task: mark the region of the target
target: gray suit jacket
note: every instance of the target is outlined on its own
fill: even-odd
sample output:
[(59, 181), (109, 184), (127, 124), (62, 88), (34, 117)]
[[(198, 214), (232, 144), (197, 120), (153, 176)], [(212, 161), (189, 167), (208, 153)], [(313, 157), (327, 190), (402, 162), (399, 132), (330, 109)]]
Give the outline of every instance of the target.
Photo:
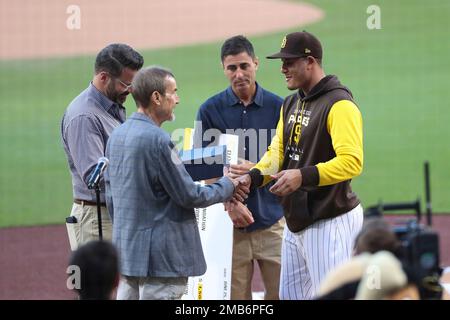
[(114, 130), (107, 143), (106, 156), (110, 162), (105, 174), (107, 206), (113, 222), (113, 242), (120, 253), (121, 273), (128, 276), (179, 277), (202, 275), (207, 271), (194, 211), (194, 207), (205, 207), (215, 203), (228, 200), (235, 189), (229, 178), (222, 178), (217, 183), (202, 187), (194, 183), (181, 162), (168, 134), (160, 128), (146, 115), (135, 112), (126, 122)]

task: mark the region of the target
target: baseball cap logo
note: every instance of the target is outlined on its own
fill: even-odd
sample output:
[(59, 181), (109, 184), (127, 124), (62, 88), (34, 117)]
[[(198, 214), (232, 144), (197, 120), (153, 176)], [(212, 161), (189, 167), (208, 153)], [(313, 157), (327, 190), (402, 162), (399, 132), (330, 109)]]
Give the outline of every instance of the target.
[(282, 40), (281, 44), (281, 48), (285, 48), (287, 40), (286, 35)]
[(322, 47), (319, 40), (314, 36), (304, 31), (305, 32), (294, 32), (287, 35), (282, 38), (281, 44), (281, 48), (278, 53), (272, 54), (266, 58), (273, 59), (283, 59), (298, 58), (308, 56), (312, 56), (318, 59), (322, 59)]

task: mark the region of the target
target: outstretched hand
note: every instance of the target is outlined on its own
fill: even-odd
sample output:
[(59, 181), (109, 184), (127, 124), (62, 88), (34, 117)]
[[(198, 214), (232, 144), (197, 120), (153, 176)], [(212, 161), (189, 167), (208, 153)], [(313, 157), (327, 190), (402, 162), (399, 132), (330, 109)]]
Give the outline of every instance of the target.
[(284, 196), (288, 195), (298, 189), (302, 184), (302, 177), (300, 169), (290, 169), (288, 170), (283, 170), (276, 174), (270, 176), (274, 179), (278, 181), (268, 190), (278, 196)]

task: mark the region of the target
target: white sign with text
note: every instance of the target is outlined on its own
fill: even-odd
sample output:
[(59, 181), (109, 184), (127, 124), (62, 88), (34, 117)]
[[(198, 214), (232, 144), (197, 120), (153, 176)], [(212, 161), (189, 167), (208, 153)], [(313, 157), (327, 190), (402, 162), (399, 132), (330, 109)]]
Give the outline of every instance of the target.
[[(204, 275), (196, 277), (190, 277), (188, 282), (187, 289), (182, 298), (184, 300), (230, 300), (233, 235), (233, 225), (222, 203), (219, 203), (205, 208), (195, 209), (196, 216), (203, 250), (207, 266), (207, 270)], [(227, 145), (227, 162), (233, 164), (238, 162), (238, 135), (223, 134), (219, 140), (219, 145)]]

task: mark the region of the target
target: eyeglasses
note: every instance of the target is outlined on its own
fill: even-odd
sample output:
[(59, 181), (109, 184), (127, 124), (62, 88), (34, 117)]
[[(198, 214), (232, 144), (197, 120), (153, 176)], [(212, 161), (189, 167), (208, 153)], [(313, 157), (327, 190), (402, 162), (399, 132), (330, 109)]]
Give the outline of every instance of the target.
[(126, 88), (126, 91), (130, 91), (132, 87), (132, 84), (127, 84), (122, 81), (118, 78), (114, 78), (120, 82), (120, 84)]
[(113, 79), (119, 80), (117, 81), (124, 87), (125, 87), (126, 90), (124, 91), (130, 91), (132, 87), (132, 84), (127, 84), (120, 80), (119, 78), (112, 75), (108, 72), (105, 72)]

